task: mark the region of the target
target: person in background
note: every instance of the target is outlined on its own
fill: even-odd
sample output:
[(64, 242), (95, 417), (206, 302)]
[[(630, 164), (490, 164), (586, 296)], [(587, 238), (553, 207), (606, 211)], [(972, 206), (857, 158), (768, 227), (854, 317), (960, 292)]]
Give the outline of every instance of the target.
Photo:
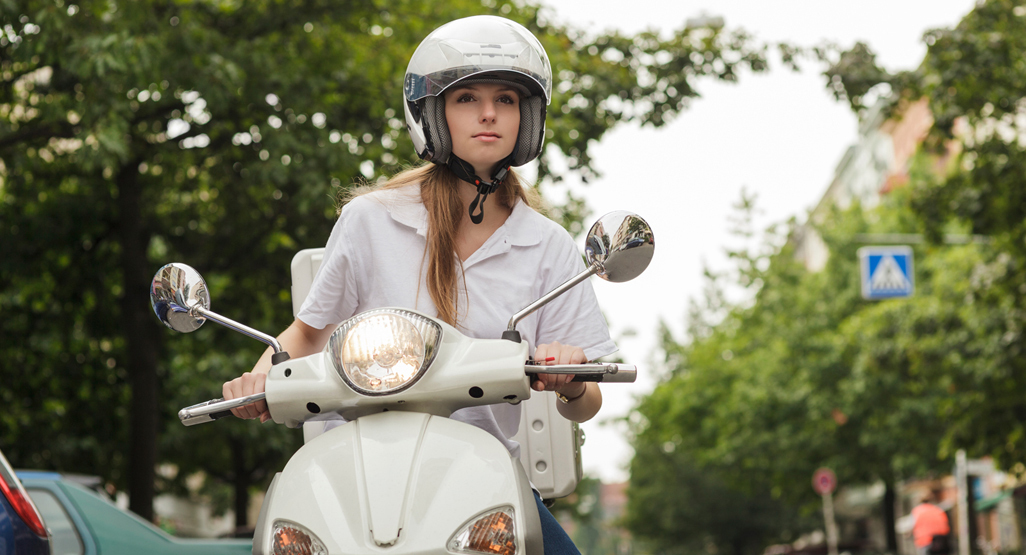
[(937, 505), (939, 498), (939, 492), (929, 491), (919, 496), (919, 502), (912, 510), (910, 514), (900, 520), (897, 525), (898, 531), (911, 535), (918, 555), (946, 555), (950, 553), (950, 526), (946, 511)]

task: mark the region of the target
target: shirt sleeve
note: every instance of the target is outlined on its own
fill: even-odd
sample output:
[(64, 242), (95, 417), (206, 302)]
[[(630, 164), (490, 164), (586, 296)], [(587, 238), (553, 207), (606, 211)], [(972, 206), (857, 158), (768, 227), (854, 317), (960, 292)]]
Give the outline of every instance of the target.
[(315, 276), (309, 293), (296, 316), (309, 326), (319, 329), (340, 323), (354, 314), (359, 304), (359, 299), (356, 276), (357, 272), (357, 255), (352, 248), (353, 243), (347, 229), (350, 203), (342, 211), (332, 230), (324, 252), (321, 265)]
[[(617, 347), (611, 339), (606, 321), (601, 311), (590, 278), (574, 287), (555, 300), (539, 310), (536, 338), (536, 344), (543, 344), (558, 340), (561, 344), (581, 347), (589, 360), (594, 360), (617, 351)], [(560, 271), (552, 272), (553, 282), (545, 284), (545, 290), (549, 291), (585, 270), (585, 265), (575, 243), (569, 235), (564, 232), (560, 247), (561, 260)]]

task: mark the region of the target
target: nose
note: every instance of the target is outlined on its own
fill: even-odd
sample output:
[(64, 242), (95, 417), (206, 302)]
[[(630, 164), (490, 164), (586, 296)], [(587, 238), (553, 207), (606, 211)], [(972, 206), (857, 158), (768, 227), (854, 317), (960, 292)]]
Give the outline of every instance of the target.
[(495, 102), (492, 100), (485, 100), (480, 104), (481, 108), (480, 119), (481, 123), (488, 122), (494, 122), (496, 117)]

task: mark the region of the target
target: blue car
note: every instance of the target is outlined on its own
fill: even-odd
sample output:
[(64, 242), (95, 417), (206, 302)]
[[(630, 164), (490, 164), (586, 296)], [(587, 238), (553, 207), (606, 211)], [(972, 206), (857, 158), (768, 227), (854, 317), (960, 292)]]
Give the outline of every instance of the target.
[(42, 517), (1, 451), (0, 454), (0, 553), (5, 554), (30, 555), (51, 555), (52, 553), (49, 534)]

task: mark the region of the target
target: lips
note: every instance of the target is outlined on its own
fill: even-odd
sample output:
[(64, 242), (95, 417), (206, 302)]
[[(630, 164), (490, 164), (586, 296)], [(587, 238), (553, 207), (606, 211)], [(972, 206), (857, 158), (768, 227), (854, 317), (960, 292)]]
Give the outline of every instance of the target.
[(498, 140), (501, 138), (499, 134), (492, 132), (482, 132), (474, 135), (473, 136), (474, 139), (485, 142), (493, 142)]

